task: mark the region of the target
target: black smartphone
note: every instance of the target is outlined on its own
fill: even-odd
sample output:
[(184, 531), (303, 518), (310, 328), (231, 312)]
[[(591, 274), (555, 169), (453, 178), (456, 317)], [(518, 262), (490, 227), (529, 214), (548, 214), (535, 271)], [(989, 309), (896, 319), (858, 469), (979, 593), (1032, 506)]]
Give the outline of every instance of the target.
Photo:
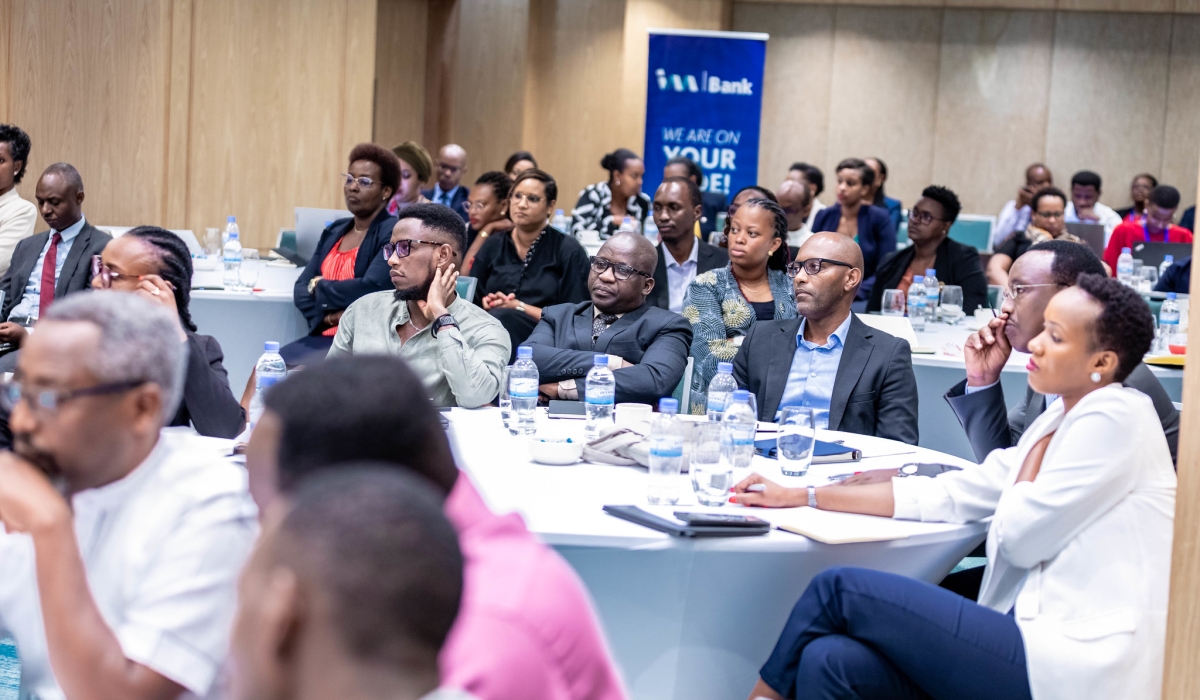
[(675, 518), (686, 523), (690, 526), (715, 527), (738, 527), (761, 528), (770, 526), (768, 522), (753, 516), (699, 512), (689, 512), (677, 511), (673, 513)]

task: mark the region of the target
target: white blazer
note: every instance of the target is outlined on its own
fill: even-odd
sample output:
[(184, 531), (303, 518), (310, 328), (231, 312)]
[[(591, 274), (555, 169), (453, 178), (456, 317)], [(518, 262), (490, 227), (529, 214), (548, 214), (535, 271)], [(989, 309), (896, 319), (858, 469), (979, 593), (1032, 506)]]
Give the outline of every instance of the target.
[[(1062, 401), (1055, 401), (1025, 432), (1016, 447), (993, 451), (980, 466), (931, 478), (894, 478), (895, 518), (962, 523), (993, 517), (987, 537), (988, 561), (978, 603), (1006, 614), (1012, 609), (1024, 642), (1031, 688), (1034, 699), (1155, 698), (1161, 696), (1176, 479), (1165, 437), (1151, 400), (1139, 391), (1113, 384), (1088, 394), (1065, 418)], [(1014, 483), (1025, 457), (1035, 442), (1054, 430), (1035, 481)]]

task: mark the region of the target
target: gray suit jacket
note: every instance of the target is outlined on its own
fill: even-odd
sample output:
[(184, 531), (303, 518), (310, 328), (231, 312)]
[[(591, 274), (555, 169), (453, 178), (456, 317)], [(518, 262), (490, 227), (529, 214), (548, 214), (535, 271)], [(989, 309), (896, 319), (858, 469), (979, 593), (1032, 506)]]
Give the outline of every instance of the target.
[[(593, 308), (591, 301), (577, 304), (559, 304), (543, 309), (541, 320), (525, 343), (533, 347), (533, 359), (539, 370), (539, 381), (546, 383), (585, 378), (592, 367), (594, 354), (607, 354), (619, 356), (636, 365), (614, 371), (616, 402), (656, 403), (659, 398), (671, 395), (681, 380), (685, 371), (692, 334), (691, 324), (681, 316), (646, 304), (623, 315), (598, 338), (594, 349), (591, 343)], [(580, 399), (585, 395), (583, 381), (578, 381)]]
[[(1008, 412), (1001, 384), (967, 395), (965, 378), (944, 395), (965, 430), (978, 461), (982, 462), (992, 450), (1015, 446), (1024, 432), (1046, 409), (1046, 397), (1027, 385), (1025, 400)], [(1160, 419), (1172, 457), (1176, 458), (1180, 416), (1162, 385), (1146, 365), (1139, 363), (1123, 384), (1128, 387), (1137, 389), (1151, 398)]]
[[(55, 289), (54, 299), (60, 299), (69, 294), (89, 288), (91, 281), (91, 257), (100, 253), (111, 239), (110, 235), (86, 222), (73, 243), (61, 270)], [(0, 311), (0, 318), (7, 321), (13, 308), (20, 302), (31, 274), (40, 274), (40, 270), (34, 271), (42, 249), (49, 239), (50, 231), (43, 231), (19, 242), (14, 251), (10, 267), (0, 281), (0, 288), (6, 292), (3, 307)]]
[[(909, 346), (906, 341), (869, 327), (853, 315), (836, 374), (829, 410), (829, 429), (877, 436), (916, 445), (918, 440), (917, 390)], [(787, 320), (761, 321), (752, 325), (734, 359), (734, 377), (739, 385), (756, 394), (760, 420), (773, 422), (785, 389), (796, 349), (796, 338), (801, 318)]]

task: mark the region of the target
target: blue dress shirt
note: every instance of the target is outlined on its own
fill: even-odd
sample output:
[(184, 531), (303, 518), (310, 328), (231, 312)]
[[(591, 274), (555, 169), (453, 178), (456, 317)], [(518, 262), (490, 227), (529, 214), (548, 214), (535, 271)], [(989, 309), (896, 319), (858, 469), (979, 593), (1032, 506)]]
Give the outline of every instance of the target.
[(816, 427), (827, 428), (829, 411), (833, 389), (852, 315), (848, 315), (824, 345), (817, 345), (803, 338), (807, 320), (801, 321), (796, 338), (797, 346), (776, 417), (778, 418), (785, 406), (800, 406), (814, 409)]

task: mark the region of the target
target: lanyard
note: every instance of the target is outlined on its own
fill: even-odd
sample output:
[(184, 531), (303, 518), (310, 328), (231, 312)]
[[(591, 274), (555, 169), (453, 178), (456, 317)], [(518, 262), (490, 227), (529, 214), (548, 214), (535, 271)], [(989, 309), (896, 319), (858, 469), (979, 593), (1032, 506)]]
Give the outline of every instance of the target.
[[(1151, 242), (1148, 226), (1146, 219), (1143, 219), (1142, 228), (1145, 242)], [(1163, 242), (1169, 242), (1169, 232), (1170, 226), (1169, 222), (1163, 232)]]

